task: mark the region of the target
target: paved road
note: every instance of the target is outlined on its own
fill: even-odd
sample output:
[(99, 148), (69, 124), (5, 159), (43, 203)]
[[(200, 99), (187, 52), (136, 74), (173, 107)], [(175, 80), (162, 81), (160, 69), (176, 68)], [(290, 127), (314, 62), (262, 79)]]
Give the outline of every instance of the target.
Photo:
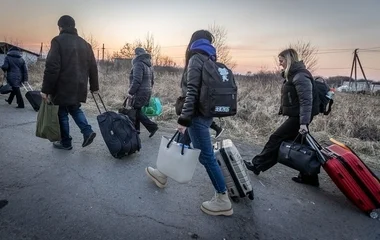
[[(74, 148), (71, 152), (53, 149), (50, 143), (45, 140), (34, 137), (36, 114), (28, 105), (25, 110), (16, 109), (5, 104), (4, 96), (0, 96), (0, 199), (6, 198), (10, 203), (0, 211), (0, 240), (23, 239), (41, 240), (46, 239), (113, 239), (257, 239), (340, 239), (380, 239), (380, 221), (371, 219), (354, 208), (329, 180), (325, 174), (321, 174), (321, 188), (319, 189), (293, 183), (290, 178), (297, 173), (279, 165), (258, 177), (251, 175), (256, 197), (254, 201), (246, 199), (234, 204), (234, 215), (230, 217), (214, 217), (203, 214), (199, 208), (202, 201), (210, 199), (213, 194), (213, 189), (204, 169), (200, 164), (191, 184), (183, 185), (170, 181), (167, 189), (159, 190), (145, 175), (144, 168), (149, 165), (154, 165), (161, 136), (171, 134), (170, 129), (164, 129), (150, 140), (146, 132), (142, 133), (143, 148), (141, 152), (128, 158), (118, 160), (111, 157), (102, 139), (94, 115), (89, 119), (95, 130), (99, 133), (93, 144), (86, 148), (81, 147), (82, 138), (78, 129), (73, 126)], [(253, 147), (237, 144), (243, 156), (249, 158), (259, 150)]]

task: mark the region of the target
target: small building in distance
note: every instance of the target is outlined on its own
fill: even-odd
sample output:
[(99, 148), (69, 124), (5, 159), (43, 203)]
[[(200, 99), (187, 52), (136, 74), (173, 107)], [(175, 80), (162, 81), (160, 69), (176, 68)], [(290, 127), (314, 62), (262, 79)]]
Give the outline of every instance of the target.
[(36, 63), (40, 57), (40, 54), (27, 50), (9, 43), (4, 42), (0, 42), (0, 66), (3, 65), (5, 57), (8, 51), (11, 47), (17, 47), (21, 50), (22, 56), (22, 57), (25, 61), (27, 65), (29, 65), (33, 63)]

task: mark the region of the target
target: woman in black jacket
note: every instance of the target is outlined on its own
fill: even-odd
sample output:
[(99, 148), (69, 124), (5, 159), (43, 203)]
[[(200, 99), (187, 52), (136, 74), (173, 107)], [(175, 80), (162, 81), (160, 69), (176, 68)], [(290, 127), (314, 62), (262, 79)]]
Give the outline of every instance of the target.
[(12, 91), (10, 94), (9, 98), (4, 100), (10, 104), (12, 103), (14, 96), (16, 96), (17, 104), (18, 104), (17, 108), (24, 108), (24, 103), (20, 88), (23, 83), (28, 81), (28, 73), (25, 61), (24, 60), (21, 55), (20, 49), (16, 47), (11, 47), (8, 52), (4, 60), (4, 64), (1, 67), (3, 71), (7, 73), (7, 80), (8, 84), (12, 87)]
[[(188, 131), (193, 147), (201, 150), (199, 161), (205, 168), (215, 189), (215, 196), (209, 201), (202, 202), (201, 210), (207, 214), (212, 215), (224, 215), (229, 216), (233, 214), (232, 204), (229, 198), (224, 177), (215, 157), (211, 140), (209, 129), (213, 121), (213, 117), (204, 117), (199, 111), (199, 99), (202, 80), (202, 70), (204, 62), (210, 59), (216, 62), (216, 50), (212, 43), (214, 38), (211, 33), (205, 30), (200, 30), (195, 32), (192, 36), (186, 52), (185, 76), (181, 84), (181, 89), (187, 94), (184, 102), (181, 113), (178, 119), (178, 130), (183, 134)], [(167, 177), (156, 169), (149, 167), (146, 170), (147, 175), (155, 182), (158, 187), (164, 188), (167, 181)]]
[[(311, 122), (313, 117), (319, 113), (318, 108), (318, 99), (316, 90), (311, 73), (307, 70), (303, 62), (299, 60), (297, 52), (293, 49), (286, 49), (279, 54), (279, 64), (283, 69), (283, 77), (285, 78), (281, 92), (281, 100), (280, 115), (288, 116), (288, 118), (270, 137), (261, 153), (253, 158), (252, 162), (245, 162), (248, 169), (252, 171), (257, 175), (261, 172), (266, 171), (277, 163), (277, 156), (281, 143), (286, 140), (294, 140), (299, 133), (304, 134), (308, 132), (308, 127)], [(293, 177), (292, 180), (299, 183), (309, 184), (315, 186), (319, 186), (318, 175), (311, 176), (301, 173), (297, 177)]]

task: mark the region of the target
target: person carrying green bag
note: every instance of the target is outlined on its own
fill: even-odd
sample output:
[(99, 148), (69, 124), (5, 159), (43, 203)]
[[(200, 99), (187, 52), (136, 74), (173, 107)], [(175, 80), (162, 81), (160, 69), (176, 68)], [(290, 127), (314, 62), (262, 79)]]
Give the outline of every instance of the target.
[(71, 150), (73, 147), (70, 133), (69, 114), (71, 116), (83, 135), (82, 147), (89, 146), (93, 141), (96, 135), (81, 108), (81, 103), (86, 103), (88, 91), (88, 85), (90, 85), (90, 92), (95, 93), (99, 90), (98, 71), (95, 57), (91, 45), (78, 35), (75, 25), (75, 21), (71, 16), (65, 15), (58, 20), (59, 35), (52, 39), (49, 52), (47, 56), (41, 91), (41, 95), (42, 99), (47, 100), (50, 96), (54, 105), (58, 106), (58, 114), (61, 138), (53, 143), (53, 147), (63, 150)]

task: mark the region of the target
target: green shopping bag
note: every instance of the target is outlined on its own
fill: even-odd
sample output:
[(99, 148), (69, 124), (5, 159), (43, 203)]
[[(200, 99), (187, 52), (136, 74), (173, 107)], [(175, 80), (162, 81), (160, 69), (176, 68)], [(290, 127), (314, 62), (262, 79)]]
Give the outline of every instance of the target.
[(142, 112), (147, 116), (160, 116), (162, 113), (162, 107), (160, 99), (157, 97), (151, 97), (148, 105), (147, 105), (142, 108)]
[(39, 109), (37, 117), (36, 136), (44, 139), (48, 139), (50, 142), (59, 141), (61, 140), (60, 126), (59, 121), (58, 114), (59, 106), (43, 100), (44, 101), (41, 101), (40, 109)]

